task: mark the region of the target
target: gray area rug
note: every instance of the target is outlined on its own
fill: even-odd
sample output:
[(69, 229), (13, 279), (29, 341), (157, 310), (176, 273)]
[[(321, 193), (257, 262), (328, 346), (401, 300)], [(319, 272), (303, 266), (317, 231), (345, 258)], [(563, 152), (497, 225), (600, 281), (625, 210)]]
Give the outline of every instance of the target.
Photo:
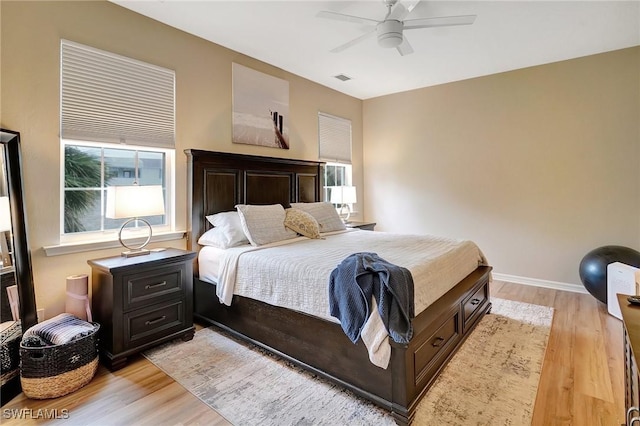
[[(192, 342), (177, 340), (144, 352), (147, 358), (183, 386), (235, 425), (395, 425), (389, 413), (341, 388), (255, 347), (236, 340), (210, 327), (197, 331)], [(419, 405), (413, 425), (530, 425), (539, 379), (553, 315), (552, 308), (493, 298), (492, 313), (485, 316), (444, 370)]]

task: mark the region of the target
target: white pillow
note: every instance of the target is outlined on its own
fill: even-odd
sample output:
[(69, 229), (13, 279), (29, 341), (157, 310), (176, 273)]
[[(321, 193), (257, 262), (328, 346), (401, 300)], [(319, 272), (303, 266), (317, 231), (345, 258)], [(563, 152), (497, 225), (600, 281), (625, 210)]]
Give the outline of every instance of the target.
[(203, 234), (198, 240), (198, 244), (212, 246), (224, 249), (241, 245), (250, 244), (244, 232), (238, 211), (232, 211), (230, 212), (224, 212), (213, 215), (206, 216), (206, 218), (214, 227)]
[(236, 228), (242, 229), (241, 221), (237, 211), (228, 211), (206, 216), (206, 219), (214, 226), (228, 226)]
[(304, 211), (312, 215), (318, 223), (320, 228), (320, 232), (330, 232), (334, 231), (345, 230), (346, 228), (345, 224), (339, 216), (335, 208), (331, 203), (325, 202), (314, 202), (312, 203), (291, 203), (291, 207)]
[(249, 240), (252, 245), (259, 246), (296, 237), (296, 232), (286, 228), (284, 225), (285, 217), (285, 211), (281, 204), (276, 204), (272, 205), (236, 205), (244, 231)]

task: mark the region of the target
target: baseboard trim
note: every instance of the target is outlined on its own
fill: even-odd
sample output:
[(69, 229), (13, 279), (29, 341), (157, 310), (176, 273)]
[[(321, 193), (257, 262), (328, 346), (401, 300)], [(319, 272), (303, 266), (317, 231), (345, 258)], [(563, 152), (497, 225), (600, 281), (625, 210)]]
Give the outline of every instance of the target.
[(578, 293), (589, 294), (587, 290), (582, 285), (552, 281), (518, 276), (493, 272), (492, 275), (495, 280), (504, 281), (519, 284), (553, 289)]

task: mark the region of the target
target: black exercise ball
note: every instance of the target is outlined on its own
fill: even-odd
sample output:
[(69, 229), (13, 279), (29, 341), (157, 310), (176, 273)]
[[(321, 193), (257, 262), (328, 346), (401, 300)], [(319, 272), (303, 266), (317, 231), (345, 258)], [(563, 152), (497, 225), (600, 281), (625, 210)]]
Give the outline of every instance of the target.
[(607, 265), (616, 262), (620, 262), (635, 267), (640, 267), (640, 252), (627, 247), (610, 245), (597, 248), (586, 254), (580, 263), (579, 270), (579, 276), (584, 286), (589, 292), (593, 296), (603, 303), (607, 304)]

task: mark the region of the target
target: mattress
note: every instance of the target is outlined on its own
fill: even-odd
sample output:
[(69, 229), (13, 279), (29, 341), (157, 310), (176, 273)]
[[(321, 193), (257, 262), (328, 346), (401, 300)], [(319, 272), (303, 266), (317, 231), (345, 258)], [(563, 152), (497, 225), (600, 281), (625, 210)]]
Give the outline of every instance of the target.
[(485, 257), (474, 242), (426, 235), (410, 235), (358, 230), (351, 230), (323, 236), (323, 239), (309, 239), (302, 237), (263, 247), (246, 246), (225, 250), (223, 256), (217, 259), (219, 267), (217, 277), (212, 272), (213, 266), (206, 264), (209, 254), (203, 249), (199, 256), (200, 278), (217, 284), (222, 292), (225, 286), (229, 292), (225, 303), (230, 304), (232, 294), (259, 300), (269, 304), (307, 313), (330, 321), (337, 322), (329, 313), (328, 296), (328, 284), (331, 271), (346, 257), (355, 252), (374, 252), (387, 261), (408, 268), (414, 280), (415, 296), (414, 300), (416, 316), (480, 265), (486, 265)]

